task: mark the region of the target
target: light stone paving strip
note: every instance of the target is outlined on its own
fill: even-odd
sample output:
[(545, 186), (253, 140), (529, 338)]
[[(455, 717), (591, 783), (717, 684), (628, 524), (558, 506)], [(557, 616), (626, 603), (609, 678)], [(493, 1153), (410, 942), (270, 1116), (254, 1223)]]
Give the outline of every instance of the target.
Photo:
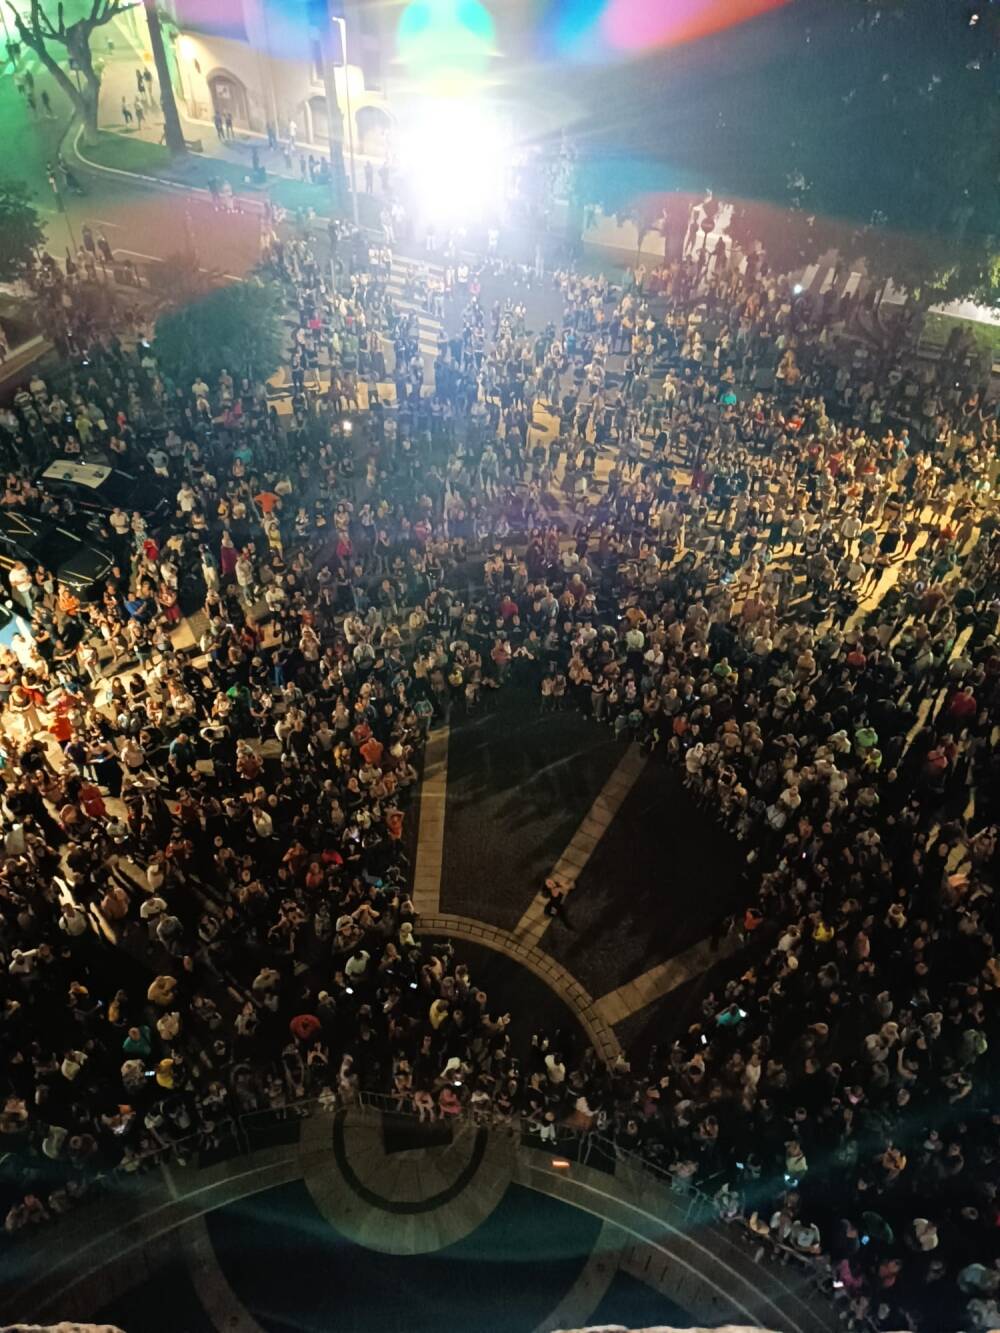
[[(316, 1208), (335, 1230), (367, 1248), (388, 1254), (413, 1255), (434, 1252), (457, 1242), (481, 1226), (503, 1199), (512, 1179), (515, 1145), (509, 1137), (499, 1134), (490, 1135), (480, 1162), (474, 1165), (479, 1130), (468, 1122), (454, 1126), (452, 1143), (387, 1154), (380, 1119), (357, 1106), (347, 1110), (342, 1127), (344, 1156), (354, 1179), (345, 1178), (333, 1153), (317, 1154), (314, 1150), (317, 1139), (302, 1126), (303, 1179)], [(433, 1198), (460, 1184), (471, 1164), (473, 1168), (467, 1183), (439, 1204)], [(359, 1185), (385, 1203), (381, 1205), (360, 1195)], [(399, 1207), (424, 1201), (430, 1204), (425, 1210)], [(321, 1137), (330, 1139), (331, 1123), (327, 1119)]]
[(444, 829), (447, 794), (449, 727), (443, 726), (431, 732), (425, 750), (423, 776), (420, 792), (420, 810), (412, 900), (418, 914), (436, 913), (440, 907)]
[(571, 973), (543, 951), (508, 932), (475, 919), (460, 916), (427, 914), (419, 916), (417, 934), (438, 934), (451, 938), (465, 938), (506, 955), (544, 981), (576, 1016), (599, 1055), (606, 1061), (611, 1061), (620, 1053), (621, 1047), (611, 1027), (598, 1012), (592, 998)]
[(614, 1026), (646, 1006), (662, 998), (688, 981), (737, 951), (740, 946), (735, 936), (728, 936), (719, 942), (718, 948), (713, 951), (708, 937), (603, 996), (594, 1003), (594, 1011), (604, 1023)]
[[(184, 1167), (175, 1171), (176, 1198), (171, 1199), (153, 1175), (145, 1179), (142, 1191), (101, 1197), (60, 1224), (59, 1245), (54, 1247), (47, 1233), (19, 1242), (17, 1279), (5, 1282), (3, 1315), (7, 1323), (88, 1319), (98, 1309), (140, 1284), (161, 1267), (184, 1257), (183, 1234), (194, 1221), (214, 1210), (298, 1180), (338, 1175), (330, 1142), (334, 1118), (324, 1115), (303, 1121), (299, 1145), (277, 1145), (205, 1168)], [(685, 1199), (644, 1173), (618, 1162), (613, 1176), (577, 1163), (557, 1170), (550, 1154), (495, 1134), (513, 1157), (514, 1181), (591, 1213), (630, 1239), (622, 1267), (710, 1325), (738, 1317), (789, 1333), (829, 1333), (833, 1311), (799, 1276), (785, 1281), (778, 1271), (757, 1267), (746, 1247), (732, 1240), (722, 1224), (691, 1228)], [(250, 1326), (231, 1321), (238, 1312), (230, 1302), (225, 1318), (245, 1333)], [(375, 1128), (381, 1124), (376, 1112), (365, 1113)]]
[(225, 1275), (213, 1248), (204, 1216), (199, 1216), (180, 1228), (181, 1241), (192, 1285), (201, 1304), (216, 1330), (223, 1333), (227, 1330), (236, 1330), (240, 1333), (266, 1333), (235, 1292)]
[[(645, 765), (646, 758), (639, 744), (633, 742), (610, 776), (551, 873), (561, 890), (568, 894), (636, 782)], [(517, 939), (531, 945), (538, 945), (552, 918), (544, 914), (548, 898), (540, 890), (515, 928), (514, 934)]]
[(586, 1263), (573, 1284), (554, 1310), (534, 1328), (533, 1333), (550, 1333), (586, 1323), (599, 1307), (619, 1268), (620, 1254), (628, 1247), (629, 1237), (612, 1223), (605, 1221)]

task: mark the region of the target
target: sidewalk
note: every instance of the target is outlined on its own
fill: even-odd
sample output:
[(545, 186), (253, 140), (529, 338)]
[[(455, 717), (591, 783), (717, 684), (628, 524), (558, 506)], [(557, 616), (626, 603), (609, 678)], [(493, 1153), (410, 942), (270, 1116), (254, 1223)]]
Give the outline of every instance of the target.
[[(207, 190), (211, 179), (229, 183), (235, 194), (262, 201), (268, 198), (291, 212), (312, 209), (319, 218), (330, 216), (330, 189), (302, 178), (298, 160), (304, 155), (328, 159), (328, 148), (318, 145), (298, 144), (290, 172), (280, 151), (269, 150), (266, 136), (240, 130), (234, 140), (220, 141), (212, 121), (195, 120), (187, 115), (182, 99), (177, 102), (185, 141), (200, 148), (179, 161), (172, 160), (163, 142), (163, 122), (158, 104), (150, 105), (141, 130), (135, 122), (125, 126), (121, 113), (122, 96), (131, 110), (136, 94), (135, 71), (138, 61), (132, 56), (108, 60), (103, 73), (99, 114), (100, 138), (96, 145), (85, 145), (78, 136), (73, 147), (82, 164), (99, 169), (161, 181), (190, 189)], [(379, 195), (358, 194), (359, 212), (362, 225), (377, 226), (382, 203)], [(263, 186), (252, 181), (252, 155), (255, 148), (268, 175)], [(367, 158), (356, 158), (360, 179)]]
[[(242, 201), (270, 200), (291, 213), (312, 210), (316, 218), (324, 222), (331, 214), (330, 186), (314, 184), (302, 175), (301, 162), (311, 156), (326, 161), (330, 153), (326, 144), (298, 143), (289, 169), (280, 150), (269, 149), (266, 135), (240, 128), (232, 140), (220, 140), (212, 120), (193, 119), (178, 98), (178, 110), (185, 141), (199, 147), (179, 162), (172, 161), (163, 143), (163, 122), (158, 104), (150, 107), (142, 128), (124, 124), (121, 112), (122, 95), (132, 109), (136, 92), (134, 71), (140, 62), (133, 56), (109, 60), (103, 72), (99, 119), (100, 141), (91, 147), (76, 139), (75, 152), (85, 166), (205, 192), (211, 179), (227, 182)], [(383, 160), (363, 154), (355, 154), (359, 217), (362, 227), (378, 228), (386, 198), (381, 190), (378, 171)], [(501, 252), (526, 264), (534, 263), (537, 236), (520, 221), (501, 222)], [(393, 247), (415, 255), (423, 253), (422, 227), (415, 217), (408, 217)], [(485, 254), (487, 243), (486, 223), (478, 222), (466, 228), (462, 249), (471, 255)], [(252, 181), (252, 156), (255, 148), (267, 176), (263, 186)], [(374, 194), (364, 191), (365, 164), (374, 167)], [(349, 202), (339, 216), (352, 217)]]

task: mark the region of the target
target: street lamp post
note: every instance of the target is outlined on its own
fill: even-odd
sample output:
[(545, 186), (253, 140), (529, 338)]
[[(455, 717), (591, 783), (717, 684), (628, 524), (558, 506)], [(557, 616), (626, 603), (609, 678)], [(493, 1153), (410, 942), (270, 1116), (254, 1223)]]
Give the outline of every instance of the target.
[(54, 190), (58, 209), (62, 212), (69, 236), (74, 256), (78, 250), (78, 246), (66, 198), (61, 187)]
[(345, 17), (331, 14), (331, 21), (340, 29), (342, 61), (344, 72), (345, 94), (352, 207), (354, 226), (359, 227), (359, 219), (354, 140), (354, 131), (350, 92), (350, 76), (348, 64), (347, 27)]

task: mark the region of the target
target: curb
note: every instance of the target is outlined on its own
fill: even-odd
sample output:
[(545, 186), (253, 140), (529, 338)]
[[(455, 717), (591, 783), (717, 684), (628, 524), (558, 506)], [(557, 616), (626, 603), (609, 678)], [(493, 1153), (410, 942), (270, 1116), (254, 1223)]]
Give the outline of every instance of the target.
[[(202, 187), (185, 185), (147, 174), (110, 167), (93, 161), (81, 152), (80, 143), (83, 128), (81, 124), (77, 123), (72, 147), (72, 151), (77, 160), (89, 171), (111, 175), (117, 177), (138, 180), (162, 188), (177, 190), (183, 193), (202, 195), (208, 197), (210, 192)], [(72, 121), (67, 133), (74, 127)]]
[[(95, 162), (81, 151), (80, 142), (83, 128), (75, 115), (68, 125), (62, 144), (76, 126), (71, 150), (77, 161), (88, 171), (105, 174), (116, 177), (141, 181), (147, 184), (188, 194), (211, 198), (210, 191), (200, 186), (188, 185), (144, 173), (116, 168)], [(258, 196), (237, 195), (241, 203), (250, 205), (255, 211), (263, 212), (262, 202)], [(328, 225), (331, 219), (328, 214), (315, 212), (313, 221)], [(361, 230), (372, 236), (377, 229), (364, 225)], [(276, 180), (292, 179), (277, 176)]]
[(523, 943), (509, 932), (478, 919), (438, 911), (434, 913), (418, 913), (417, 924), (426, 933), (436, 933), (451, 938), (465, 939), (499, 953), (532, 973), (549, 988), (577, 1019), (595, 1050), (607, 1062), (611, 1062), (621, 1052), (621, 1046), (614, 1031), (597, 1010), (595, 1001), (568, 969), (539, 947)]

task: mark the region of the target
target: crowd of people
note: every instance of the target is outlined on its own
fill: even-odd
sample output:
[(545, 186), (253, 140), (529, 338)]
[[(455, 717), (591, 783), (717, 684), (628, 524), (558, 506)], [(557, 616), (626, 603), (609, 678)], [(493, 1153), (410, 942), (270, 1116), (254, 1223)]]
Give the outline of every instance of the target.
[[(407, 310), (391, 294), (392, 250), (335, 234), (336, 291), (318, 242), (275, 225), (267, 237), (267, 270), (294, 314), (286, 405), (240, 374), (172, 385), (147, 350), (96, 337), (64, 388), (35, 379), (0, 419), (10, 457), (104, 458), (149, 476), (169, 500), (169, 518), (113, 510), (102, 532), (116, 565), (99, 598), (83, 603), (43, 568), (11, 570), (11, 595), (31, 627), (2, 658), (4, 850), (0, 881), (7, 1232), (65, 1213), (100, 1175), (223, 1150), (237, 1116), (347, 1103), (361, 1091), (387, 1094), (422, 1119), (465, 1115), (551, 1140), (599, 1134), (713, 1194), (721, 1217), (743, 1219), (769, 1250), (828, 1263), (844, 1317), (861, 1327), (987, 1328), (1000, 1321), (1000, 1142), (984, 1059), (996, 1028), (993, 890), (996, 868), (994, 727), (1000, 718), (995, 487), (998, 419), (967, 344), (956, 334), (933, 367), (911, 362), (898, 339), (857, 338), (858, 297), (810, 296), (723, 247), (613, 283), (567, 270), (551, 278), (562, 316), (531, 330), (532, 272), (495, 257), (484, 266), (445, 249), (443, 271), (410, 271)], [(714, 932), (719, 958), (697, 1022), (638, 1057), (604, 1065), (568, 1031), (532, 1031), (531, 1015), (499, 1013), (456, 951), (424, 935), (408, 894), (414, 843), (407, 816), (429, 727), (488, 707), (496, 689), (523, 689), (544, 710), (572, 707), (676, 766), (689, 793), (745, 850), (744, 906)], [(66, 519), (73, 507), (16, 464), (6, 479), (3, 506)], [(446, 317), (431, 375), (414, 306)]]

